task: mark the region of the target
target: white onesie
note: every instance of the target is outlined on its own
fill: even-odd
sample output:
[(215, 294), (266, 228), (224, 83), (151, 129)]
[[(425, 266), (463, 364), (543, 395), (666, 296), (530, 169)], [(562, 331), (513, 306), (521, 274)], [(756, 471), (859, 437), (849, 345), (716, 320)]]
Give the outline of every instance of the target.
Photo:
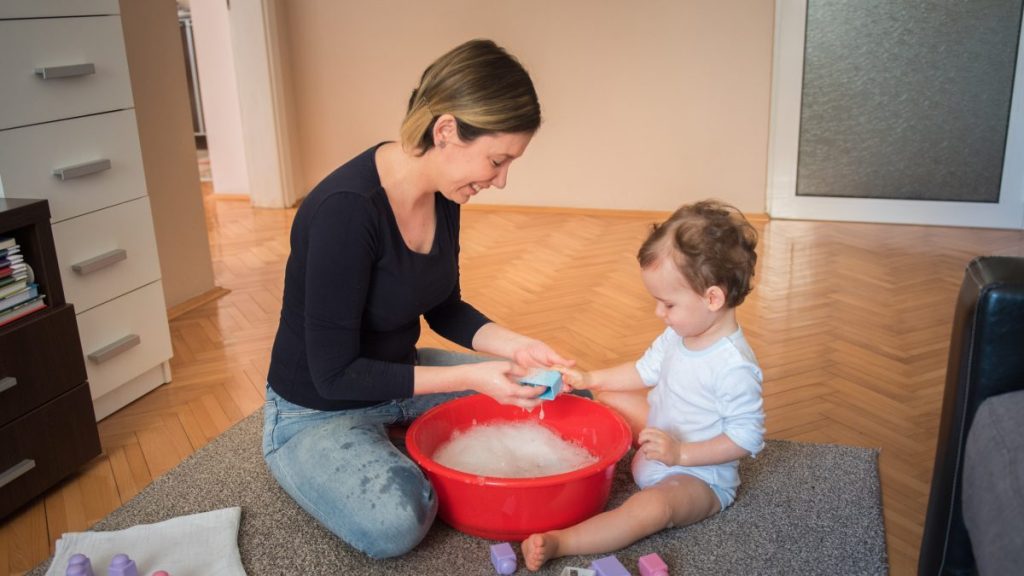
[[(762, 375), (755, 356), (740, 329), (703, 350), (693, 351), (686, 348), (681, 337), (667, 327), (635, 365), (644, 383), (652, 388), (648, 395), (650, 409), (646, 426), (662, 430), (682, 442), (697, 442), (710, 439), (724, 433), (739, 446), (755, 455), (763, 448), (764, 417), (761, 393)], [(715, 465), (691, 467), (666, 465), (658, 461), (648, 460), (638, 450), (632, 462), (633, 479), (643, 489), (671, 475), (688, 474), (699, 478), (708, 484), (718, 496), (723, 510), (733, 502), (739, 482), (738, 461)]]

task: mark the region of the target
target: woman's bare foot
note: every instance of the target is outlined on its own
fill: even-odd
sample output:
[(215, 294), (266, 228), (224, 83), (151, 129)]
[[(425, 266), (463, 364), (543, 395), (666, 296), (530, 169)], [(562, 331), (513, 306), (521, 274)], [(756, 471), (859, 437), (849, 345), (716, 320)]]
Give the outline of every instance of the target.
[(552, 533), (544, 533), (540, 534), (533, 534), (523, 541), (521, 546), (526, 567), (531, 571), (537, 571), (550, 559), (556, 556), (558, 548), (557, 538)]

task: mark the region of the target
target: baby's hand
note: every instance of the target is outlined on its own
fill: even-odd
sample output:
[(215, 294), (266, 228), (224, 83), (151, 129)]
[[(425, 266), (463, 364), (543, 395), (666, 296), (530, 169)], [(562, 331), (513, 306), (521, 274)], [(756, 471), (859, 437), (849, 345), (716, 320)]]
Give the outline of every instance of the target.
[(586, 390), (591, 388), (591, 378), (589, 373), (583, 371), (562, 366), (554, 366), (553, 369), (557, 370), (562, 374), (563, 392), (567, 393), (573, 390)]
[(638, 437), (639, 451), (649, 460), (654, 460), (659, 461), (668, 466), (672, 466), (679, 465), (681, 443), (676, 440), (669, 434), (661, 430), (654, 428), (645, 428), (639, 433)]

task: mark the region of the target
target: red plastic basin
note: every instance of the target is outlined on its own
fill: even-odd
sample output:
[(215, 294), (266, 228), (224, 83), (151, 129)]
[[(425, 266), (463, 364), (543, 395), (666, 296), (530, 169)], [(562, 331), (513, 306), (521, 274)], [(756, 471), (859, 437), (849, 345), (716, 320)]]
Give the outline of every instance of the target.
[[(561, 395), (543, 404), (544, 419), (540, 419), (540, 409), (529, 413), (517, 407), (501, 405), (485, 395), (474, 395), (453, 400), (432, 409), (414, 421), (407, 431), (406, 444), (410, 455), (424, 471), (439, 497), (439, 517), (455, 529), (472, 535), (495, 540), (521, 540), (533, 533), (562, 528), (575, 524), (603, 510), (609, 497), (615, 466), (631, 445), (631, 432), (625, 420), (610, 408), (591, 400), (573, 395)], [(463, 431), (477, 424), (519, 421), (534, 421), (551, 429), (565, 439), (580, 444), (600, 459), (584, 468), (556, 475), (533, 478), (502, 478), (469, 474), (440, 465), (432, 459), (433, 453), (457, 431)]]

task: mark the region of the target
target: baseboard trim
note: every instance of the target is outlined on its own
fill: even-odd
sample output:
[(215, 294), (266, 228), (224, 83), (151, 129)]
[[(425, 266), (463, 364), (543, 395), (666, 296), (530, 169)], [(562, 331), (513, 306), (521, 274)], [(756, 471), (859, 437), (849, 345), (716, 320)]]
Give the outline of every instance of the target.
[(172, 320), (190, 311), (200, 307), (207, 303), (220, 298), (230, 293), (230, 290), (217, 286), (197, 296), (191, 298), (181, 303), (167, 309), (168, 320)]
[[(467, 204), (462, 206), (462, 210), (488, 212), (513, 212), (584, 215), (590, 216), (615, 217), (648, 218), (654, 221), (663, 221), (671, 215), (672, 211), (590, 208), (538, 206), (504, 205), (474, 204)], [(760, 222), (771, 220), (767, 213), (743, 213), (748, 220)]]

